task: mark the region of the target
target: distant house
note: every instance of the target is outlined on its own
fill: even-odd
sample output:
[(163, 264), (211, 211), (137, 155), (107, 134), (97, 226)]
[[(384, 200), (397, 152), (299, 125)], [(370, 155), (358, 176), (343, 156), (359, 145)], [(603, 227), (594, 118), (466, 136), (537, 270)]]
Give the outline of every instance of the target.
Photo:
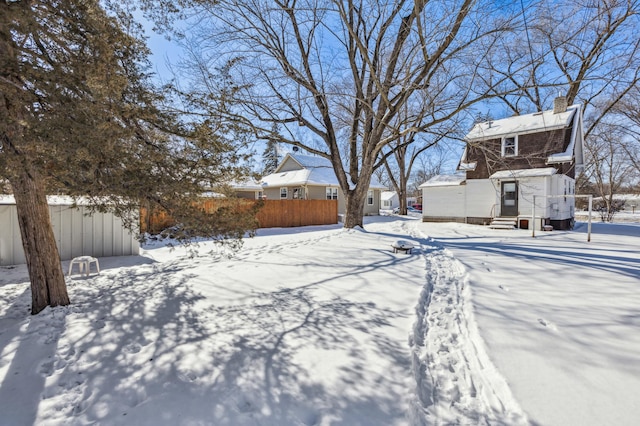
[[(625, 211), (635, 213), (636, 211), (640, 211), (640, 194), (622, 193), (616, 193), (611, 197), (615, 206), (613, 206), (621, 211)], [(598, 206), (602, 207), (604, 203), (603, 197), (594, 197), (593, 200), (594, 206)]]
[[(400, 199), (396, 191), (383, 191), (381, 194), (381, 211), (393, 210), (400, 207)], [(421, 207), (421, 205), (417, 197), (406, 197), (406, 203), (407, 207), (412, 207), (415, 205)]]
[(261, 199), (263, 196), (263, 188), (260, 182), (258, 182), (252, 179), (248, 179), (240, 182), (232, 182), (231, 185), (232, 190), (235, 196), (239, 198), (252, 199)]
[(566, 229), (573, 225), (575, 202), (574, 197), (565, 197), (575, 193), (575, 176), (583, 166), (583, 118), (580, 104), (567, 107), (565, 98), (561, 97), (555, 99), (553, 110), (518, 116), (476, 124), (466, 136), (466, 146), (458, 167), (459, 174), (446, 176), (436, 176), (420, 186), (423, 192), (423, 221), (453, 221), (477, 224), (492, 224), (496, 227), (517, 227), (529, 229), (531, 225), (533, 196), (536, 195), (536, 216), (533, 223), (538, 230), (543, 225), (551, 225), (555, 228)]
[[(293, 153), (288, 153), (273, 173), (262, 178), (263, 195), (269, 200), (290, 200), (295, 199), (338, 200), (338, 212), (341, 214), (345, 212), (345, 197), (341, 190), (331, 163), (327, 158)], [(364, 208), (364, 215), (378, 215), (381, 204), (381, 193), (386, 187), (382, 185), (373, 177), (368, 192)]]
[(624, 203), (621, 208), (624, 211), (633, 212), (640, 211), (640, 195), (636, 194), (616, 194), (613, 198), (623, 201)]
[(220, 187), (205, 187), (205, 191), (201, 193), (201, 197), (206, 198), (224, 198), (228, 195), (238, 198), (255, 200), (263, 197), (262, 189), (263, 191), (262, 184), (248, 177), (246, 180), (240, 181), (232, 181)]
[(396, 191), (381, 191), (381, 210), (383, 211), (392, 210), (399, 207), (399, 197)]
[[(88, 255), (96, 257), (135, 255), (139, 254), (139, 243), (135, 235), (124, 227), (121, 219), (111, 213), (91, 212), (86, 200), (81, 199), (74, 202), (72, 198), (64, 196), (48, 196), (48, 200), (50, 216), (54, 234), (61, 260), (68, 260), (77, 256)], [(12, 195), (0, 195), (0, 266), (26, 263), (21, 239), (15, 200)]]

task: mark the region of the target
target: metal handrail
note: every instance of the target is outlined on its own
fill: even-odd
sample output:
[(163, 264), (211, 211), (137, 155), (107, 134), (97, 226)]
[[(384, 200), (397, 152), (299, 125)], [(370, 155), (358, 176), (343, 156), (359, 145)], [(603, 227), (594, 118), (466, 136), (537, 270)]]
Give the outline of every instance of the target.
[(490, 216), (493, 220), (496, 217), (495, 214), (496, 207), (498, 206), (498, 203), (494, 203), (491, 209), (490, 214)]

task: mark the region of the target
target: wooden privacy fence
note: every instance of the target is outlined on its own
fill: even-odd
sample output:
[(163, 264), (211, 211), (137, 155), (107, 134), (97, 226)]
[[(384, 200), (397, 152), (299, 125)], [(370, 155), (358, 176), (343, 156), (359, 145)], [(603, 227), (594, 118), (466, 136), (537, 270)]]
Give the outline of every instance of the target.
[[(256, 215), (260, 228), (285, 227), (294, 227), (314, 225), (336, 224), (338, 220), (338, 200), (264, 200), (262, 206)], [(157, 210), (150, 212), (142, 207), (140, 211), (140, 226), (141, 232), (157, 233), (175, 224), (175, 220), (165, 211)], [(217, 209), (224, 204), (224, 199), (209, 199), (202, 201), (202, 207), (207, 213), (214, 214)], [(247, 204), (259, 202), (252, 200), (241, 200)]]
[(266, 200), (257, 215), (260, 228), (283, 227), (294, 227), (314, 225), (336, 224), (338, 221), (338, 204), (337, 200)]

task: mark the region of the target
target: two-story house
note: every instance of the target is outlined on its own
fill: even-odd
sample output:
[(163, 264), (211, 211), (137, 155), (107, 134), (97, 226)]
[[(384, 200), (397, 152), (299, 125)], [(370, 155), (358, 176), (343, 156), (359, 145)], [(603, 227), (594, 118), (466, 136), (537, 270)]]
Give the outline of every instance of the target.
[(551, 225), (559, 230), (572, 227), (574, 216), (575, 175), (583, 168), (583, 125), (581, 105), (568, 106), (564, 97), (555, 98), (553, 110), (495, 120), (476, 124), (465, 137), (466, 145), (456, 175), (434, 177), (421, 186), (423, 193), (423, 221), (453, 221), (477, 224), (491, 224), (513, 226), (529, 229), (531, 225), (534, 195), (536, 202), (534, 224), (538, 230), (543, 225)]

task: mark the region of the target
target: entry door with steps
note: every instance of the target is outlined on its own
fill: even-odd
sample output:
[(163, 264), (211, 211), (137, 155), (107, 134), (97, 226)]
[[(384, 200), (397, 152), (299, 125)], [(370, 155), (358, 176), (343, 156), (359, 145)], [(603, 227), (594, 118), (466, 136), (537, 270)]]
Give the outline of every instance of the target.
[(501, 216), (518, 216), (518, 197), (517, 182), (501, 182)]

